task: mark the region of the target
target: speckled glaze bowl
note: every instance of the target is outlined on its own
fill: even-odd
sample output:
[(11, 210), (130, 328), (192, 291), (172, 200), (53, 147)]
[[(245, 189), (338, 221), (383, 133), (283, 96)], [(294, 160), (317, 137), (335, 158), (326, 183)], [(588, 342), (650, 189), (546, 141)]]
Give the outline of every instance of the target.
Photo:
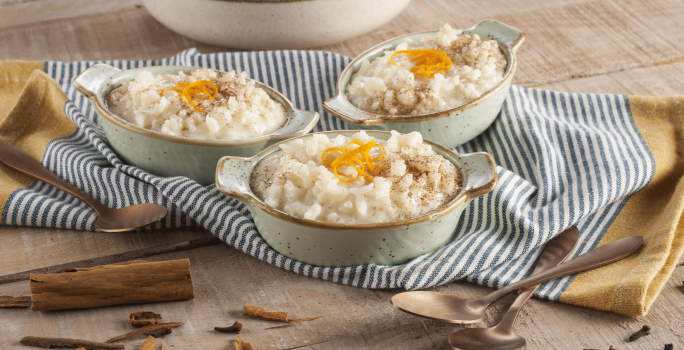
[[(497, 174), (493, 158), (487, 153), (458, 154), (438, 144), (425, 140), (435, 152), (452, 162), (461, 173), (463, 189), (455, 198), (441, 209), (428, 215), (402, 221), (368, 224), (344, 224), (316, 221), (296, 217), (268, 206), (252, 192), (250, 185), (251, 174), (256, 165), (264, 158), (280, 150), (279, 144), (272, 146), (251, 158), (224, 157), (218, 162), (216, 173), (216, 183), (221, 192), (244, 202), (250, 210), (259, 233), (272, 248), (284, 255), (303, 262), (320, 266), (340, 267), (368, 264), (393, 265), (399, 264), (443, 246), (453, 235), (460, 216), (468, 201), (491, 191), (497, 184)], [(384, 131), (370, 131), (369, 135), (377, 139), (387, 140), (392, 134)], [(341, 135), (349, 136), (356, 131), (331, 131), (323, 133), (332, 138)], [(306, 140), (314, 134), (297, 137)], [(291, 143), (293, 139), (281, 143)]]
[(306, 48), (332, 44), (370, 32), (386, 23), (396, 16), (409, 4), (410, 0), (143, 0), (144, 5), (153, 17), (172, 30), (180, 34), (205, 43), (226, 47), (255, 50), (291, 49)]
[[(306, 134), (312, 130), (319, 118), (319, 113), (296, 109), (291, 102), (275, 90), (256, 81), (256, 86), (263, 89), (273, 98), (284, 106), (289, 118), (282, 128), (273, 133), (254, 138), (229, 141), (203, 140), (170, 135), (142, 128), (126, 121), (112, 113), (106, 106), (106, 98), (111, 91), (120, 86), (122, 82), (134, 79), (141, 71), (149, 71), (153, 74), (178, 74), (179, 70), (188, 73), (199, 67), (169, 66), (147, 67), (122, 71), (111, 66), (103, 64), (97, 64), (90, 67), (73, 80), (73, 86), (93, 103), (100, 117), (99, 121), (107, 137), (110, 147), (124, 163), (135, 166), (150, 173), (164, 177), (177, 176), (186, 176), (205, 186), (213, 183), (216, 163), (222, 157), (227, 155), (243, 157), (252, 156), (277, 142)], [(215, 71), (221, 75), (226, 72)]]
[(525, 35), (517, 29), (493, 20), (486, 20), (462, 32), (469, 35), (477, 34), (484, 40), (496, 40), (508, 62), (503, 79), (498, 85), (475, 100), (460, 106), (443, 111), (428, 114), (405, 116), (375, 114), (359, 109), (349, 102), (346, 96), (346, 88), (352, 77), (360, 68), (363, 61), (367, 59), (371, 61), (383, 55), (385, 51), (392, 50), (407, 38), (418, 40), (426, 36), (434, 36), (439, 32), (435, 31), (409, 34), (387, 41), (372, 48), (360, 55), (346, 67), (338, 79), (336, 96), (323, 103), (323, 108), (335, 116), (349, 123), (352, 129), (373, 130), (394, 130), (404, 133), (419, 131), (425, 139), (431, 140), (450, 148), (458, 146), (478, 136), (492, 124), (500, 112), (515, 72), (517, 64), (515, 53), (524, 41)]

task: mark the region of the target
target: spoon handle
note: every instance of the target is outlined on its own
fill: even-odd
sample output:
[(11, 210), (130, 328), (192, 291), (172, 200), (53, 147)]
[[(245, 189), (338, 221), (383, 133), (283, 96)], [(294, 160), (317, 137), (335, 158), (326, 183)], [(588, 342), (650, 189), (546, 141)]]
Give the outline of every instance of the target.
[(0, 163), (4, 164), (13, 169), (21, 173), (49, 184), (73, 196), (78, 198), (93, 208), (99, 213), (107, 208), (83, 191), (77, 188), (53, 173), (41, 164), (22, 152), (6, 144), (0, 144)]
[(639, 236), (629, 236), (602, 246), (553, 268), (514, 283), (487, 295), (478, 300), (486, 305), (500, 298), (509, 293), (519, 289), (525, 288), (564, 276), (589, 270), (603, 266), (620, 260), (634, 253), (641, 245), (643, 241), (643, 237)]
[[(541, 255), (531, 275), (535, 275), (555, 267), (564, 262), (573, 250), (579, 239), (579, 230), (574, 226), (565, 230), (548, 242)], [(494, 326), (500, 329), (512, 329), (514, 323), (517, 317), (519, 312), (522, 308), (533, 295), (539, 287), (539, 285), (534, 285), (523, 290), (517, 297), (498, 325)]]

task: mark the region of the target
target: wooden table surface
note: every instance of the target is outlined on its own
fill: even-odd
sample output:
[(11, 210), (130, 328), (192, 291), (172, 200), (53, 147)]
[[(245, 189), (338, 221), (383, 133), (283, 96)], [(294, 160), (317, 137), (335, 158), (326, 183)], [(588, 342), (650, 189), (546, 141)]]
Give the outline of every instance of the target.
[[(231, 325), (237, 318), (246, 326), (240, 336), (260, 349), (448, 349), (447, 335), (465, 326), (439, 323), (397, 312), (388, 301), (399, 290), (365, 290), (303, 277), (269, 265), (229, 247), (203, 230), (189, 229), (115, 234), (0, 226), (0, 295), (27, 295), (29, 272), (54, 272), (68, 267), (89, 266), (140, 258), (152, 261), (190, 258), (197, 299), (188, 301), (58, 312), (32, 312), (25, 309), (0, 309), (0, 349), (25, 348), (17, 342), (25, 335), (64, 337), (101, 341), (129, 331), (128, 312), (150, 309), (162, 314), (165, 321), (187, 322), (161, 341), (170, 349), (232, 349), (233, 335), (214, 332), (212, 327)], [(528, 38), (518, 53), (519, 65), (514, 84), (564, 91), (653, 95), (684, 94), (684, 3), (680, 0), (415, 0), (397, 18), (372, 33), (320, 49), (353, 56), (382, 41), (406, 33), (437, 28), (445, 22), (464, 29), (485, 18), (503, 21), (524, 31)], [(193, 46), (203, 53), (231, 50), (203, 44), (178, 35), (157, 22), (137, 0), (0, 0), (0, 59), (49, 60), (148, 59), (166, 57)], [(533, 299), (522, 312), (515, 329), (528, 340), (528, 349), (619, 349), (663, 349), (665, 343), (674, 343), (675, 349), (684, 348), (684, 267), (677, 268), (649, 313), (642, 319)], [(293, 313), (297, 317), (322, 315), (326, 317), (288, 327), (266, 330), (269, 322), (240, 318), (240, 310), (245, 303)], [(486, 288), (458, 281), (433, 290), (474, 297), (491, 291)], [(506, 302), (489, 309), (489, 318), (476, 326), (494, 325), (506, 310)], [(650, 325), (653, 334), (630, 344), (625, 339), (644, 324)], [(141, 337), (122, 341), (128, 349), (139, 349)]]

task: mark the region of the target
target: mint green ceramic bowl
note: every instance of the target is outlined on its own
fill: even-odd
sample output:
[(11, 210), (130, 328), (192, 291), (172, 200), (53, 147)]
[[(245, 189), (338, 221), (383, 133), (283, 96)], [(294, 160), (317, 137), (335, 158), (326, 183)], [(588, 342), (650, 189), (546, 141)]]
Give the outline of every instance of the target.
[[(106, 97), (114, 89), (120, 86), (122, 82), (134, 79), (141, 71), (149, 71), (153, 74), (177, 74), (181, 71), (188, 73), (199, 67), (175, 66), (161, 66), (133, 69), (122, 71), (111, 66), (103, 64), (97, 64), (90, 67), (73, 80), (73, 86), (93, 103), (100, 117), (99, 121), (107, 137), (110, 147), (124, 163), (135, 166), (150, 173), (164, 177), (177, 176), (186, 176), (205, 186), (213, 183), (216, 164), (220, 158), (227, 155), (245, 157), (252, 156), (277, 142), (306, 134), (312, 130), (319, 118), (319, 113), (296, 109), (289, 100), (272, 88), (255, 81), (257, 87), (261, 88), (273, 98), (284, 106), (288, 115), (288, 120), (282, 128), (273, 133), (254, 138), (229, 141), (203, 140), (169, 135), (139, 127), (126, 121), (112, 113), (106, 106)], [(215, 71), (220, 75), (226, 72)]]
[(336, 96), (323, 103), (323, 108), (335, 116), (349, 123), (352, 129), (373, 130), (395, 130), (401, 133), (409, 133), (413, 131), (419, 131), (425, 139), (431, 140), (450, 148), (458, 146), (478, 136), (493, 123), (501, 109), (515, 72), (517, 64), (515, 53), (524, 41), (525, 35), (517, 29), (493, 20), (486, 20), (462, 32), (469, 35), (477, 34), (484, 40), (496, 40), (508, 62), (508, 66), (504, 73), (504, 79), (495, 87), (478, 98), (466, 104), (440, 112), (418, 115), (382, 115), (361, 110), (350, 103), (346, 96), (346, 88), (352, 77), (360, 68), (363, 61), (367, 59), (371, 61), (383, 55), (385, 51), (392, 50), (407, 38), (418, 40), (426, 36), (435, 36), (437, 31), (414, 33), (398, 37), (380, 44), (361, 54), (347, 66), (338, 79)]
[[(294, 138), (274, 145), (250, 158), (234, 157), (221, 157), (216, 169), (216, 182), (220, 192), (244, 202), (250, 211), (260, 235), (272, 248), (284, 255), (303, 262), (320, 266), (340, 267), (368, 264), (393, 265), (400, 264), (441, 247), (452, 237), (462, 212), (468, 201), (491, 191), (497, 184), (497, 174), (493, 158), (487, 153), (458, 154), (436, 143), (424, 140), (436, 152), (452, 162), (461, 173), (463, 189), (454, 199), (437, 212), (407, 220), (372, 224), (344, 224), (316, 221), (296, 217), (268, 206), (251, 191), (250, 176), (256, 165), (264, 158), (280, 150), (279, 144), (292, 142)], [(386, 141), (391, 135), (389, 131), (368, 131), (369, 136)], [(338, 135), (351, 135), (357, 131), (331, 131), (323, 133), (332, 138)], [(314, 134), (309, 134), (294, 139), (308, 139)]]

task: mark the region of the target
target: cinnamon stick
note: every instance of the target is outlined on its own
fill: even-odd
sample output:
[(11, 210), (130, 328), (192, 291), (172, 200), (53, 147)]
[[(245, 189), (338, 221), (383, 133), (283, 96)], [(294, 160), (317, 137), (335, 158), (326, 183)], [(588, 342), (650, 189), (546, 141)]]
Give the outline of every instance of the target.
[(4, 295), (0, 296), (0, 308), (29, 308), (31, 301), (31, 296), (23, 296), (15, 297)]
[(90, 350), (113, 350), (124, 349), (124, 346), (119, 344), (109, 344), (76, 339), (62, 338), (34, 337), (32, 336), (28, 336), (21, 339), (20, 343), (29, 346), (45, 348), (59, 347), (82, 348)]
[(90, 268), (78, 268), (67, 270), (63, 273), (47, 274), (30, 274), (30, 280), (31, 291), (33, 298), (32, 311), (88, 308), (115, 305), (193, 299), (194, 294), (190, 270), (190, 264), (188, 259), (154, 262), (135, 261), (131, 262), (98, 266)]
[(124, 334), (110, 339), (105, 342), (110, 343), (120, 340), (128, 338), (134, 336), (161, 329), (168, 328), (172, 328), (180, 326), (184, 324), (180, 322), (171, 322), (169, 323), (162, 323), (151, 325), (145, 326), (135, 331)]

